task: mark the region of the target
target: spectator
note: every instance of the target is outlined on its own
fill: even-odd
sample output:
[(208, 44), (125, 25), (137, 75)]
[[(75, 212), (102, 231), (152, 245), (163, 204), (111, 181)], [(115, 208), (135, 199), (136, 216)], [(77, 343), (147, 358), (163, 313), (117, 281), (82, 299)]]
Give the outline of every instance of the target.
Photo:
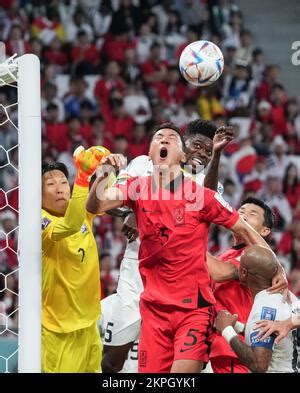
[(300, 184), (298, 176), (298, 170), (295, 164), (291, 163), (286, 167), (286, 168), (285, 172), (283, 176), (283, 192), (288, 201), (290, 205), (291, 209), (295, 209), (297, 206), (300, 200)]

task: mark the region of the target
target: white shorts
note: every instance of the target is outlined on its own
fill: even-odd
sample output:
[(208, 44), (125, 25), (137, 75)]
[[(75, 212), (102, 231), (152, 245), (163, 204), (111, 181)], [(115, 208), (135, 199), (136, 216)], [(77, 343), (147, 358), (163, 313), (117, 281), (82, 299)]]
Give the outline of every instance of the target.
[(139, 336), (141, 319), (139, 309), (139, 305), (140, 295), (143, 290), (142, 281), (138, 269), (138, 261), (134, 259), (124, 258), (121, 264), (117, 293), (106, 298), (101, 301), (102, 315), (100, 323), (100, 327), (103, 337), (103, 345), (116, 346), (124, 345), (137, 340)]

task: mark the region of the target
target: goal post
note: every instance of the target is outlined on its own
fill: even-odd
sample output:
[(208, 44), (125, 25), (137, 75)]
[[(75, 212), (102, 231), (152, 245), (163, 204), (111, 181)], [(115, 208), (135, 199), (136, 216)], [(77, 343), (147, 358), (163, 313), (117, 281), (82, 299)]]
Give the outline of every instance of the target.
[(18, 365), (18, 372), (41, 373), (41, 99), (40, 76), (40, 62), (37, 56), (30, 54), (25, 54), (18, 59), (18, 118), (19, 140), (19, 342)]
[[(0, 42), (0, 93), (3, 86), (3, 93), (0, 108), (0, 129), (5, 126), (3, 135), (7, 135), (8, 139), (2, 138), (0, 148), (0, 201), (0, 243), (0, 284), (0, 368), (1, 372), (41, 373), (41, 103), (40, 80), (40, 62), (38, 57), (32, 54), (26, 54), (16, 59), (16, 55), (5, 60), (5, 45)], [(13, 220), (14, 229), (4, 225), (6, 215), (18, 220), (18, 224)], [(5, 301), (13, 298), (11, 303)]]

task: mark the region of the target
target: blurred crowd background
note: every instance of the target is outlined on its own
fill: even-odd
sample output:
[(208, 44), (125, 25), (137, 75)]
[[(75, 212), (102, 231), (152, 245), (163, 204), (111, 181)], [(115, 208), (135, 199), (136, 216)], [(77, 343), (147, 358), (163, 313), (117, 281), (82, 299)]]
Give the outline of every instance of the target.
[[(148, 136), (154, 125), (170, 120), (184, 130), (187, 123), (200, 117), (215, 122), (218, 127), (229, 123), (234, 126), (236, 138), (225, 150), (221, 161), (220, 180), (224, 186), (224, 198), (236, 208), (246, 196), (258, 196), (272, 207), (276, 216), (276, 226), (269, 241), (286, 270), (292, 291), (300, 297), (300, 203), (299, 199), (300, 107), (298, 97), (291, 97), (282, 82), (280, 67), (265, 57), (264, 49), (256, 46), (252, 33), (247, 28), (247, 18), (235, 3), (227, 0), (46, 0), (0, 0), (0, 40), (6, 43), (6, 55), (33, 53), (39, 57), (41, 64), (43, 159), (48, 162), (62, 161), (69, 167), (71, 183), (75, 174), (72, 162), (72, 151), (79, 145), (103, 145), (115, 153), (122, 153), (130, 159), (148, 152)], [(8, 314), (12, 331), (17, 325), (17, 271), (17, 214), (18, 204), (17, 151), (18, 135), (13, 123), (17, 124), (16, 107), (5, 108), (16, 100), (16, 89), (3, 86), (0, 91), (0, 241), (0, 315)], [(223, 50), (225, 66), (222, 78), (208, 88), (197, 88), (184, 82), (178, 71), (178, 60), (184, 46), (199, 39), (206, 39), (214, 42)], [(103, 216), (95, 219), (95, 232), (101, 263), (102, 298), (116, 291), (119, 268), (126, 242), (121, 232), (122, 219)], [(222, 252), (231, 242), (227, 231), (212, 229), (209, 247), (214, 253)]]

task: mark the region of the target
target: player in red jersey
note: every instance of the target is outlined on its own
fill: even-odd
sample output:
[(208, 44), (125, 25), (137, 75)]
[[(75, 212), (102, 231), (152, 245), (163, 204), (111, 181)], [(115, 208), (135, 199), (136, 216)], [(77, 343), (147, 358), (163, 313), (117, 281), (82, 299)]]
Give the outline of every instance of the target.
[[(244, 324), (246, 324), (249, 314), (253, 304), (253, 300), (249, 289), (241, 284), (237, 273), (235, 281), (228, 281), (215, 284), (214, 294), (216, 301), (216, 311), (223, 310), (227, 310), (234, 314), (238, 314), (238, 320)], [(224, 338), (218, 333), (213, 337), (210, 357), (211, 365), (215, 373), (247, 373), (249, 370), (238, 358)], [(238, 211), (241, 217), (258, 232), (261, 236), (265, 238), (269, 235), (274, 224), (274, 215), (271, 209), (261, 200), (254, 198), (247, 198), (242, 204)], [(218, 260), (213, 257), (208, 257), (208, 265), (211, 258), (216, 262), (222, 261), (230, 264), (236, 267), (236, 274), (240, 264), (239, 259), (247, 247), (244, 241), (238, 236), (234, 236), (234, 246), (218, 256)], [(275, 284), (278, 275), (274, 278), (272, 283)]]
[(142, 319), (139, 353), (139, 372), (199, 372), (208, 360), (209, 338), (212, 321), (212, 306), (215, 302), (211, 288), (206, 259), (207, 243), (209, 226), (211, 222), (231, 229), (236, 236), (242, 237), (247, 244), (257, 244), (267, 246), (263, 238), (242, 219), (237, 212), (228, 205), (217, 192), (204, 188), (192, 180), (191, 176), (182, 172), (180, 164), (185, 160), (185, 146), (180, 130), (174, 125), (168, 123), (162, 125), (155, 130), (150, 143), (149, 155), (154, 165), (154, 171), (151, 176), (126, 179), (104, 192), (106, 175), (100, 176), (93, 185), (98, 191), (90, 191), (93, 199), (90, 206), (97, 206), (93, 213), (102, 212), (125, 205), (131, 207), (136, 215), (141, 244), (139, 251), (139, 267), (145, 291), (141, 295), (140, 308)]

